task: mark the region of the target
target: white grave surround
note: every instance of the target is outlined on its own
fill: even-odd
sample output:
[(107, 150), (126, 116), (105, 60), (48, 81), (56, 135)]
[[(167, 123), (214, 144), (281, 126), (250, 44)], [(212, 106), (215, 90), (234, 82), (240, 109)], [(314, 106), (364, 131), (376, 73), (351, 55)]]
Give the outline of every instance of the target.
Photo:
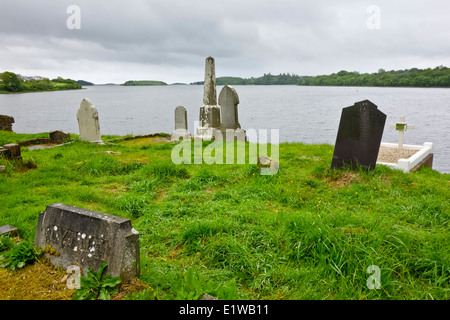
[[(395, 169), (401, 170), (405, 173), (409, 173), (412, 169), (424, 160), (428, 155), (432, 153), (432, 149), (433, 143), (429, 142), (424, 142), (423, 146), (419, 145), (403, 145), (403, 149), (412, 150), (419, 150), (414, 155), (407, 159), (399, 159), (397, 163), (393, 163), (377, 162), (379, 164), (385, 165)], [(380, 146), (396, 149), (400, 146), (396, 143), (390, 143), (382, 142)]]

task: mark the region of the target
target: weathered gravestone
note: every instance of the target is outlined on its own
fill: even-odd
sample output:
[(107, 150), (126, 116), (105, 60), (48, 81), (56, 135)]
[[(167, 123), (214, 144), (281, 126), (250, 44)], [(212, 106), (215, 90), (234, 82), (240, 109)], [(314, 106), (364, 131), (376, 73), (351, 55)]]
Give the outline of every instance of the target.
[(200, 125), (197, 131), (198, 136), (205, 140), (210, 140), (214, 134), (214, 131), (220, 129), (220, 109), (217, 104), (216, 84), (215, 71), (215, 62), (213, 57), (207, 57), (205, 63), (205, 76), (204, 87), (203, 104), (200, 110), (200, 115), (199, 117)]
[(89, 99), (85, 98), (81, 102), (79, 110), (77, 112), (77, 117), (79, 126), (80, 136), (80, 140), (96, 143), (103, 144), (103, 141), (101, 140), (99, 120), (98, 112)]
[(342, 112), (332, 160), (331, 168), (338, 168), (346, 166), (356, 169), (359, 166), (372, 171), (375, 168), (384, 128), (386, 119), (386, 115), (382, 112), (378, 110), (377, 106), (368, 100), (364, 100), (356, 103), (352, 106), (343, 108)]
[(235, 89), (229, 85), (225, 85), (222, 89), (219, 95), (219, 99), (218, 101), (220, 106), (221, 112), (221, 121), (222, 119), (221, 127), (224, 129), (240, 129), (241, 127), (238, 120), (238, 111), (239, 97)]
[(50, 135), (51, 142), (54, 143), (61, 144), (66, 141), (70, 139), (70, 134), (64, 131), (58, 130), (57, 131), (51, 132)]
[(218, 101), (220, 106), (221, 112), (221, 131), (225, 136), (227, 140), (232, 140), (236, 139), (239, 141), (245, 141), (245, 131), (241, 129), (240, 124), (238, 120), (238, 111), (239, 97), (235, 89), (231, 86), (225, 85), (220, 92)]
[(74, 265), (81, 267), (82, 272), (85, 276), (88, 268), (97, 271), (103, 262), (107, 262), (108, 266), (106, 272), (114, 277), (120, 276), (124, 282), (140, 276), (139, 233), (133, 229), (130, 220), (119, 217), (58, 203), (47, 206), (44, 212), (39, 215), (35, 238), (35, 246), (43, 248), (51, 245), (59, 254), (55, 255), (45, 254), (54, 266), (59, 266), (66, 270), (69, 266)]
[(0, 148), (0, 154), (1, 154), (6, 158), (16, 160), (22, 160), (20, 145), (18, 144), (7, 144)]
[(0, 131), (12, 131), (12, 123), (14, 123), (14, 118), (10, 116), (4, 115), (0, 115)]
[(187, 112), (185, 107), (183, 106), (178, 106), (175, 110), (175, 129), (172, 133), (171, 138), (172, 141), (178, 140), (181, 138), (185, 139), (189, 139), (190, 138), (190, 134), (188, 130), (187, 117)]

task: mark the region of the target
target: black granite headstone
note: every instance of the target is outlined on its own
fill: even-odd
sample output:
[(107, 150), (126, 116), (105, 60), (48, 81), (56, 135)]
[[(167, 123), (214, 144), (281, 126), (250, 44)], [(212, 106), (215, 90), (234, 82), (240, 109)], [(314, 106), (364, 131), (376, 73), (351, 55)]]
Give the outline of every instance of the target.
[(386, 119), (386, 115), (382, 112), (378, 110), (377, 106), (368, 100), (357, 102), (352, 106), (343, 108), (340, 121), (332, 162), (331, 168), (338, 168), (346, 166), (355, 169), (359, 166), (363, 167), (368, 170), (372, 170), (375, 168), (382, 137)]

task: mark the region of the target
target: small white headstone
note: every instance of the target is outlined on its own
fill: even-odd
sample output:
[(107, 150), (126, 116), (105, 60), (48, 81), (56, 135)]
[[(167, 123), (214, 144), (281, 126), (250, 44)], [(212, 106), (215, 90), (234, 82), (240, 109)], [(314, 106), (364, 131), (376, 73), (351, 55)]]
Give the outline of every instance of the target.
[(175, 129), (172, 133), (171, 138), (172, 141), (177, 141), (181, 138), (185, 139), (189, 139), (192, 137), (191, 136), (188, 130), (187, 119), (187, 112), (185, 107), (183, 106), (178, 106), (175, 110)]
[(97, 109), (93, 105), (89, 99), (86, 98), (81, 101), (80, 107), (77, 113), (77, 117), (79, 126), (80, 136), (80, 140), (87, 141), (92, 143), (96, 143), (103, 144), (103, 141), (101, 140), (99, 120)]

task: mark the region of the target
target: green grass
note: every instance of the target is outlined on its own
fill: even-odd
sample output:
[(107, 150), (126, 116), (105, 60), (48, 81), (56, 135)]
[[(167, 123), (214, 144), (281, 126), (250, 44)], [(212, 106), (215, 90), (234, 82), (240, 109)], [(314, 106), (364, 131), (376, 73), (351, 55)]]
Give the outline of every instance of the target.
[[(226, 299), (450, 299), (450, 176), (427, 168), (408, 175), (379, 165), (373, 172), (338, 170), (329, 170), (333, 147), (328, 145), (307, 145), (299, 143), (281, 143), (279, 153), (280, 172), (272, 176), (261, 176), (255, 164), (236, 165), (173, 164), (170, 157), (173, 144), (153, 142), (144, 138), (128, 142), (110, 135), (102, 140), (114, 139), (115, 145), (100, 146), (79, 141), (74, 134), (75, 143), (53, 149), (33, 150), (22, 149), (23, 161), (37, 164), (34, 170), (0, 158), (0, 165), (8, 166), (7, 173), (0, 175), (0, 225), (9, 224), (18, 227), (23, 238), (33, 241), (39, 213), (49, 204), (60, 202), (131, 219), (134, 228), (140, 232), (142, 280), (155, 290), (134, 294), (135, 299), (196, 298), (204, 292)], [(381, 290), (367, 289), (367, 268), (372, 265), (381, 268)], [(24, 135), (0, 132), (0, 144), (49, 135)], [(122, 154), (108, 155), (100, 151), (115, 150)]]

